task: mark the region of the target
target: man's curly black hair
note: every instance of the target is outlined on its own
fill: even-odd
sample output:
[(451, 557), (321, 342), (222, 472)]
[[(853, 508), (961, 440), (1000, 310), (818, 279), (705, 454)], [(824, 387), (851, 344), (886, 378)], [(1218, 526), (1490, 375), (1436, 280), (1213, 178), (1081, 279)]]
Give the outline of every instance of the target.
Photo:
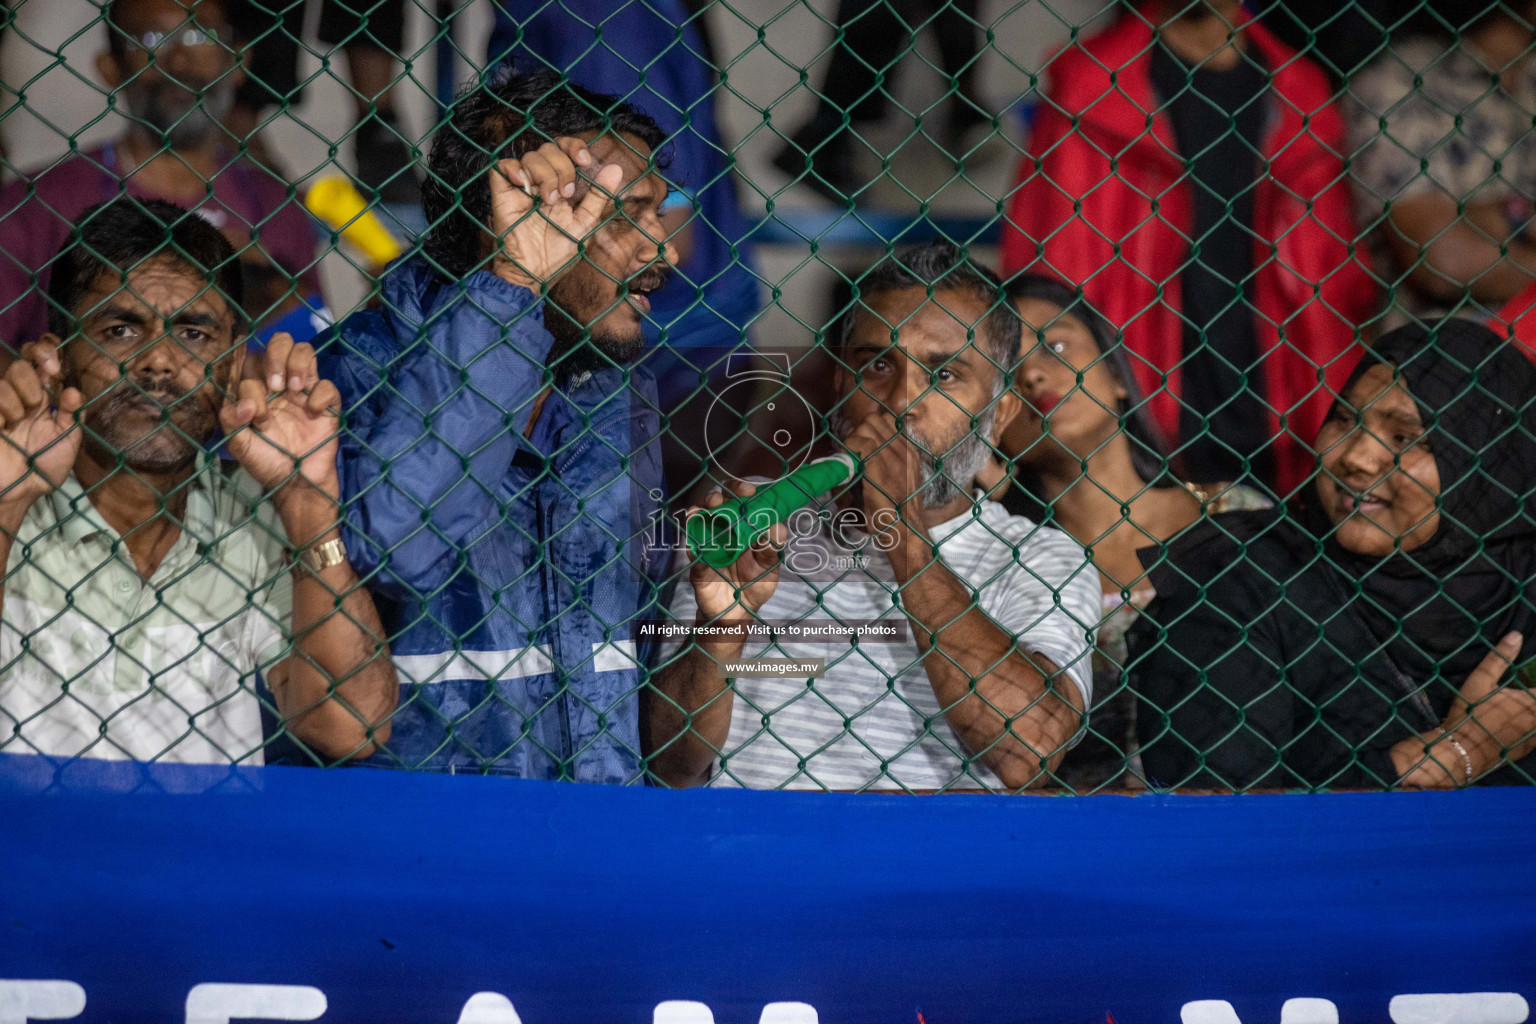
[[(510, 74), (465, 88), (454, 101), (450, 120), (434, 134), (421, 202), (430, 228), (422, 248), (441, 274), (458, 281), (482, 265), (491, 204), (487, 172), (498, 160), (519, 157), (560, 136), (577, 136), (605, 130), (638, 136), (655, 154), (667, 136), (652, 118), (630, 103), (580, 87), (555, 71), (543, 70), (525, 75)], [(653, 157), (658, 167), (666, 166), (660, 154)]]

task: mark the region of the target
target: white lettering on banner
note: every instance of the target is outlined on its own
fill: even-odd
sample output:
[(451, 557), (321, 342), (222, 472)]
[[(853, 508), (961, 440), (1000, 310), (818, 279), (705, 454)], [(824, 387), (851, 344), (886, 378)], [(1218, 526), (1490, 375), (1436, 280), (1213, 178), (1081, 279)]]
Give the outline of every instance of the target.
[(186, 1024), (228, 1024), (233, 1019), (308, 1021), (318, 1019), (327, 1010), (327, 1000), (323, 991), (310, 986), (288, 985), (204, 983), (195, 986), (189, 991), (186, 1002)]
[(494, 992), (478, 992), (471, 996), (464, 1006), (458, 1019), (458, 1024), (521, 1024), (520, 1018), (510, 1000), (504, 995)]
[(1182, 1024), (1242, 1024), (1231, 1004), (1225, 1000), (1199, 1000), (1184, 1004), (1180, 1012)]
[(1282, 1006), (1280, 1024), (1339, 1024), (1339, 1016), (1337, 1006), (1330, 1000), (1318, 998), (1290, 998)]
[[(1457, 993), (1453, 994), (1415, 994), (1394, 996), (1389, 1003), (1389, 1015), (1394, 1024), (1525, 1024), (1529, 1016), (1529, 1008), (1525, 999), (1517, 993)], [(1338, 1008), (1330, 1000), (1315, 998), (1288, 999), (1281, 1009), (1281, 1024), (1339, 1024)], [(1182, 1024), (1242, 1024), (1234, 1008), (1227, 1000), (1200, 1000), (1184, 1004), (1180, 1013)]]
[(1411, 994), (1394, 996), (1389, 1003), (1389, 1015), (1394, 1024), (1523, 1024), (1529, 1018), (1529, 1008), (1525, 998), (1515, 993), (1456, 993), (1452, 994)]
[(86, 994), (83, 988), (75, 982), (62, 980), (14, 980), (0, 979), (0, 1024), (25, 1024), (29, 1020), (63, 1020), (77, 1017), (85, 1008)]
[[(230, 1024), (231, 1020), (313, 1021), (327, 1012), (327, 996), (317, 987), (296, 985), (205, 983), (192, 987), (186, 998), (186, 1024)], [(1473, 993), (1411, 994), (1394, 996), (1389, 1003), (1389, 1015), (1394, 1024), (1527, 1024), (1530, 1006), (1522, 995), (1510, 992)], [(64, 1020), (79, 1016), (86, 1004), (86, 992), (78, 983), (66, 980), (0, 979), (0, 1024), (25, 1024), (29, 1021)], [(509, 998), (497, 992), (484, 991), (473, 994), (463, 1006), (457, 1024), (523, 1024)], [(1339, 1011), (1331, 1000), (1313, 997), (1286, 999), (1280, 1014), (1280, 1024), (1339, 1024)], [(652, 1024), (715, 1024), (711, 1008), (700, 1001), (669, 1000), (655, 1005)], [(1179, 1014), (1183, 1024), (1243, 1024), (1228, 1000), (1210, 999), (1184, 1003)], [(758, 1024), (820, 1024), (817, 1010), (808, 1003), (787, 1001), (765, 1004)]]

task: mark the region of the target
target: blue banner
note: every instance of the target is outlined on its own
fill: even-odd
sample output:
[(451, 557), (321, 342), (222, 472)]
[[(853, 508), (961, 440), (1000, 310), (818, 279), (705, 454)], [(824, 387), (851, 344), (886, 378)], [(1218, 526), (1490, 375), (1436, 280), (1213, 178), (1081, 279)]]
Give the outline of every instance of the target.
[(1272, 1024), (1523, 1020), (1536, 985), (1535, 791), (1307, 796), (904, 797), (627, 789), (383, 772), (152, 766), (0, 756), (0, 1021), (164, 1022), (254, 1019), (426, 1024), (891, 1022), (897, 1024), (978, 1022)]

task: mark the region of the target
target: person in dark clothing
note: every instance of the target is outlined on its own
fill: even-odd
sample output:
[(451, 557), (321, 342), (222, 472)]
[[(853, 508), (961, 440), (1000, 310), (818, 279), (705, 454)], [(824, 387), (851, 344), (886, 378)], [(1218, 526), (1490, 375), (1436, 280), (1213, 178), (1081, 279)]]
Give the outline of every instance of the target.
[[(1095, 634), (1093, 705), (1089, 729), (1056, 771), (1056, 781), (1081, 793), (1112, 785), (1139, 785), (1140, 763), (1135, 754), (1135, 700), (1121, 675), (1126, 658), (1125, 633), (1154, 595), (1138, 555), (1140, 549), (1165, 543), (1205, 515), (1271, 506), (1264, 494), (1239, 484), (1220, 484), (1199, 488), (1181, 481), (1182, 464), (1171, 456), (1148, 410), (1126, 352), (1112, 329), (1072, 286), (1042, 275), (1021, 274), (1008, 283), (1007, 292), (1025, 325), (1023, 357), (1013, 374), (1022, 409), (998, 444), (1012, 462), (1014, 483), (998, 500), (1010, 513), (1061, 529), (1089, 550), (1101, 584), (1101, 616)], [(1000, 464), (978, 476), (978, 483), (991, 491), (1006, 477)]]
[(1254, 181), (1259, 177), (1269, 75), (1266, 67), (1239, 53), (1235, 61), (1189, 60), (1162, 40), (1152, 49), (1150, 69), (1154, 90), (1168, 113), (1179, 152), (1185, 160), (1193, 207), (1191, 258), (1181, 273), (1185, 382), (1179, 435), (1188, 439), (1182, 453), (1200, 483), (1246, 479), (1250, 469), (1259, 479), (1272, 479), (1272, 456), (1267, 448), (1268, 416), (1258, 382), (1250, 378), (1258, 360), (1257, 333), (1247, 291), (1254, 267)]
[[(1331, 0), (1287, 0), (1286, 4), (1269, 6), (1263, 14), (1266, 24), (1288, 45), (1317, 63), (1336, 83), (1346, 82), (1380, 52), (1388, 40), (1388, 33), (1412, 13), (1425, 10), (1424, 0), (1354, 0), (1346, 6)], [(1464, 5), (1464, 0), (1449, 0)]]
[(1340, 384), (1348, 365), (1340, 360), (1378, 308), (1380, 291), (1357, 247), (1345, 161), (1345, 131), (1332, 86), (1316, 66), (1287, 47), (1236, 0), (1143, 0), (1096, 33), (1074, 40), (1048, 62), (1049, 85), (1042, 96), (1002, 227), (1002, 260), (1005, 276), (1027, 269), (1081, 283), (1086, 298), (1120, 335), (1157, 426), (1184, 458), (1192, 483), (1239, 481), (1287, 497), (1310, 477), (1316, 460), (1307, 443), (1327, 415), (1330, 388)]
[[(359, 182), (386, 203), (415, 203), (421, 198), (412, 168), (417, 158), (397, 115), (393, 90), (404, 45), (404, 0), (323, 0), (318, 23), (319, 42), (344, 51), (350, 75), (350, 91), (358, 114), (354, 134)], [(246, 79), (238, 89), (226, 124), (234, 134), (247, 140), (259, 157), (265, 153), (257, 133), (263, 125), (262, 110), (274, 105), (297, 106), (304, 91), (297, 72), (307, 0), (226, 0), (227, 14), (236, 32), (248, 45), (245, 56)]]
[(942, 72), (954, 82), (952, 107), (938, 140), (959, 157), (961, 141), (970, 129), (990, 121), (992, 116), (978, 97), (975, 79), (982, 47), (976, 0), (840, 0), (835, 19), (841, 37), (817, 92), (819, 98), (813, 116), (792, 134), (773, 159), (776, 167), (836, 204), (845, 204), (868, 183), (853, 168), (857, 127), (878, 121), (891, 105), (890, 81), (900, 60), (913, 49), (918, 28), (930, 27), (940, 51)]
[(1131, 687), (1140, 697), (1138, 728), (1146, 774), (1157, 785), (1233, 788), (1358, 787), (1448, 788), (1478, 782), (1529, 782), (1536, 759), (1521, 761), (1536, 745), (1536, 699), (1521, 681), (1502, 683), (1507, 667), (1536, 655), (1536, 445), (1536, 366), (1486, 328), (1461, 319), (1390, 332), (1360, 360), (1316, 441), (1320, 472), (1287, 511), (1234, 513), (1205, 520), (1180, 537), (1150, 574), (1158, 595), (1131, 631)]

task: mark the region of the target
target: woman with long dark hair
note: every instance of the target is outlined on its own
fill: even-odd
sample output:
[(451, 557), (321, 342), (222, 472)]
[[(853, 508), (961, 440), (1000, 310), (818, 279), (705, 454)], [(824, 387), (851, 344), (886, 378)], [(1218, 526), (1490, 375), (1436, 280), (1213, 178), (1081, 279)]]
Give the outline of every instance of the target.
[[(1070, 286), (1043, 275), (1023, 274), (1012, 279), (1007, 292), (1024, 322), (1023, 357), (1014, 374), (1014, 388), (1024, 400), (1024, 410), (1002, 438), (1002, 449), (1012, 459), (1013, 482), (1000, 500), (1009, 511), (1065, 530), (1088, 550), (1101, 581), (1103, 617), (1099, 624), (1090, 730), (1057, 773), (1063, 783), (1081, 792), (1117, 782), (1137, 784), (1134, 756), (1134, 700), (1119, 679), (1125, 660), (1124, 633), (1153, 595), (1137, 551), (1167, 541), (1208, 513), (1269, 506), (1268, 498), (1248, 488), (1228, 485), (1199, 488), (1182, 483), (1135, 383), (1127, 353), (1106, 321)], [(1005, 474), (999, 466), (981, 484), (998, 488)], [(1131, 775), (1121, 777), (1127, 758), (1131, 759)]]

